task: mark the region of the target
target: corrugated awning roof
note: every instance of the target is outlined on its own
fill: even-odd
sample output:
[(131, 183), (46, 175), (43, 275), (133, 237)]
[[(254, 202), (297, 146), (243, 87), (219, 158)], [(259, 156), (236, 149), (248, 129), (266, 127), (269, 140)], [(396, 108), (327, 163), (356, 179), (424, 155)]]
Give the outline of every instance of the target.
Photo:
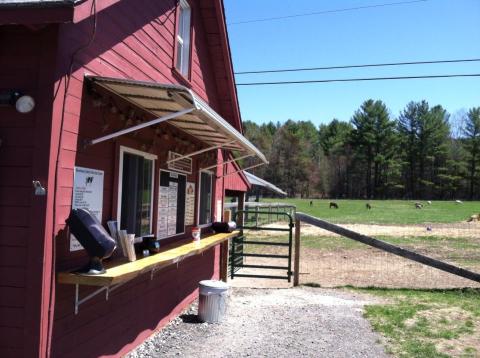
[[(169, 123), (203, 142), (213, 146), (220, 146), (225, 149), (233, 150), (257, 156), (263, 163), (269, 163), (264, 155), (238, 131), (217, 113), (196, 94), (191, 90), (181, 85), (165, 84), (101, 77), (87, 76), (87, 80), (95, 87), (101, 88), (116, 95), (159, 118), (167, 116)], [(188, 113), (179, 114), (180, 112), (192, 109)]]
[(277, 193), (285, 196), (288, 194), (273, 184), (252, 174), (248, 172), (244, 171), (244, 173), (247, 179), (251, 185), (256, 185), (264, 187)]

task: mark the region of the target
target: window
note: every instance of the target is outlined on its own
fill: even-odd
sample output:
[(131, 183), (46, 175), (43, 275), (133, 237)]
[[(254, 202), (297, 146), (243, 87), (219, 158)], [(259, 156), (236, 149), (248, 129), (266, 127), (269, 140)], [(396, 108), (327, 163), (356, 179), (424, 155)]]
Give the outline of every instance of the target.
[(190, 52), (190, 28), (191, 10), (188, 4), (187, 0), (180, 0), (177, 32), (176, 39), (176, 68), (183, 76), (188, 77), (189, 72)]
[(206, 225), (211, 223), (212, 213), (212, 173), (204, 171), (200, 172), (199, 198), (199, 211), (198, 215), (199, 219), (198, 221), (198, 225)]
[(146, 153), (123, 147), (120, 148), (119, 194), (118, 217), (120, 229), (125, 230), (130, 234), (134, 234), (138, 237), (148, 235), (152, 233), (152, 221), (154, 166), (154, 160), (156, 156)]

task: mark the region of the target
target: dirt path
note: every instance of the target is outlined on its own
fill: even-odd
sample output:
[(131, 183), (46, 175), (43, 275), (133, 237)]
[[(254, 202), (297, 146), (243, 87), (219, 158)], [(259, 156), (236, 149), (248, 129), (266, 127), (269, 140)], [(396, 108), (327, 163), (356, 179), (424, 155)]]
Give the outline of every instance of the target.
[[(476, 222), (459, 222), (446, 224), (442, 223), (436, 223), (416, 225), (384, 225), (362, 224), (338, 224), (341, 226), (360, 233), (364, 235), (375, 236), (394, 236), (398, 237), (407, 236), (437, 236), (458, 238), (459, 237), (480, 237), (480, 223)], [(301, 223), (301, 229), (302, 235), (315, 236), (335, 236), (337, 235), (317, 227)], [(278, 235), (278, 232), (270, 231), (264, 231), (261, 235)], [(265, 226), (279, 227), (283, 225), (278, 223)], [(283, 227), (288, 227), (284, 223)], [(431, 230), (426, 230), (428, 226)]]
[(197, 323), (196, 318), (196, 306), (194, 305), (134, 351), (130, 353), (129, 358), (144, 357), (171, 357), (175, 356), (194, 357), (381, 357), (387, 357), (382, 347), (377, 343), (380, 337), (372, 331), (370, 325), (362, 316), (362, 305), (375, 302), (374, 298), (341, 291), (302, 287), (289, 289), (256, 289), (234, 288), (229, 303), (227, 319), (220, 324)]

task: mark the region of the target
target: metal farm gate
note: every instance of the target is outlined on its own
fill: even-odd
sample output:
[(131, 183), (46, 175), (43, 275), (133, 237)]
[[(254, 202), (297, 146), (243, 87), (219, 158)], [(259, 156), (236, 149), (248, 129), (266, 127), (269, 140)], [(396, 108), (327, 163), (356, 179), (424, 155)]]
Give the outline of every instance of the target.
[[(229, 269), (231, 278), (240, 277), (276, 279), (285, 279), (291, 282), (292, 270), (292, 247), (294, 222), (291, 215), (285, 212), (259, 211), (257, 207), (255, 210), (243, 210), (237, 211), (234, 215), (234, 221), (236, 221), (238, 215), (242, 215), (246, 218), (254, 216), (256, 219), (250, 224), (246, 219), (243, 226), (239, 226), (241, 233), (238, 237), (233, 238), (230, 247), (230, 256)], [(273, 224), (266, 226), (260, 226), (258, 219), (259, 215), (282, 217), (287, 220), (287, 227)], [(264, 232), (288, 233), (288, 238), (282, 242), (278, 236), (265, 237), (260, 234)], [(283, 271), (284, 275), (261, 274), (262, 270), (274, 270)], [(245, 262), (251, 258), (256, 258), (262, 260), (262, 262)], [(249, 269), (249, 273), (242, 272), (242, 269)], [(270, 248), (275, 252), (264, 252)], [(252, 248), (252, 252), (246, 250), (247, 247)], [(267, 261), (274, 261), (272, 264)], [(287, 252), (278, 252), (283, 250)], [(260, 273), (256, 272), (260, 269)]]

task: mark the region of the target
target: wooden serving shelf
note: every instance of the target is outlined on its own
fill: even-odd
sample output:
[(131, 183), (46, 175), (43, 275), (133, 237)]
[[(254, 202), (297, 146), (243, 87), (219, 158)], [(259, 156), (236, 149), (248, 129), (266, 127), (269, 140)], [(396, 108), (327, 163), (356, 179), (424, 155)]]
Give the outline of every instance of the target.
[(124, 258), (106, 263), (106, 271), (104, 274), (94, 275), (90, 275), (68, 272), (59, 272), (57, 275), (57, 282), (64, 284), (70, 284), (108, 287), (124, 283), (142, 274), (157, 270), (179, 262), (190, 256), (200, 254), (208, 249), (240, 234), (238, 230), (231, 233), (223, 233), (210, 235), (203, 238), (198, 243), (190, 242), (164, 251), (150, 256), (140, 258), (133, 262), (129, 262)]

